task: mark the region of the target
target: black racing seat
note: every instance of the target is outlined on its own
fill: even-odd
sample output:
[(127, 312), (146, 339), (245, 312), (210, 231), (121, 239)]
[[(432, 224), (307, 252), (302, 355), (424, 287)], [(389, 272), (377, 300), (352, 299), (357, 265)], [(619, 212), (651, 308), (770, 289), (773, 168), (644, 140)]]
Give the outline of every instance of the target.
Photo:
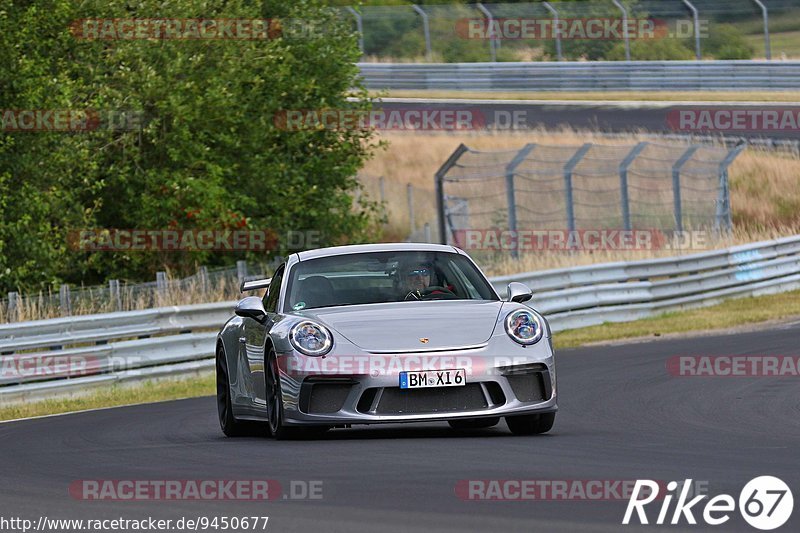
[(315, 275), (307, 278), (301, 282), (298, 301), (304, 301), (306, 308), (310, 308), (323, 307), (337, 304), (335, 292), (332, 284), (328, 278), (320, 275)]

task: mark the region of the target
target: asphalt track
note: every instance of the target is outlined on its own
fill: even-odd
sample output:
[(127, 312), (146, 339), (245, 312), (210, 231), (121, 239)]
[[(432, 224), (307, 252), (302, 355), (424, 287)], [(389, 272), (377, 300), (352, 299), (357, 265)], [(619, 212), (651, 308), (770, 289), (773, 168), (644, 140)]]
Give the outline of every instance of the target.
[[(778, 475), (793, 489), (796, 503), (800, 500), (800, 383), (797, 377), (725, 378), (669, 376), (665, 364), (673, 355), (800, 355), (800, 324), (788, 324), (764, 331), (585, 348), (561, 352), (558, 356), (560, 411), (553, 431), (545, 436), (513, 437), (503, 424), (491, 429), (457, 433), (444, 424), (374, 426), (332, 430), (321, 441), (279, 442), (261, 438), (225, 439), (219, 431), (213, 397), (120, 408), (0, 424), (0, 513), (3, 517), (96, 518), (162, 518), (269, 515), (268, 531), (482, 531), (569, 532), (642, 530), (701, 531), (754, 531), (736, 511), (724, 526), (621, 526), (626, 501), (463, 501), (453, 491), (459, 479), (622, 480), (645, 478), (664, 481), (690, 479), (706, 481), (710, 495), (727, 493), (737, 498), (746, 481), (761, 475)], [(291, 480), (322, 480), (322, 500), (250, 502), (238, 501), (81, 501), (69, 496), (68, 485), (81, 479), (277, 479), (285, 489)], [(800, 531), (800, 513), (797, 509), (781, 531)], [(648, 515), (655, 520), (657, 506)]]
[(730, 102), (591, 101), (501, 100), (412, 98), (384, 98), (375, 106), (387, 110), (471, 110), (479, 127), (504, 130), (520, 130), (538, 128), (554, 129), (564, 127), (608, 133), (632, 133), (643, 132), (664, 134), (722, 136), (733, 138), (789, 140), (794, 141), (800, 139), (800, 128), (771, 129), (767, 131), (754, 131), (746, 129), (695, 130), (683, 129), (678, 118), (678, 112), (685, 109), (697, 111), (714, 110), (745, 110), (758, 113), (767, 110), (794, 110), (795, 117), (800, 110), (796, 103)]

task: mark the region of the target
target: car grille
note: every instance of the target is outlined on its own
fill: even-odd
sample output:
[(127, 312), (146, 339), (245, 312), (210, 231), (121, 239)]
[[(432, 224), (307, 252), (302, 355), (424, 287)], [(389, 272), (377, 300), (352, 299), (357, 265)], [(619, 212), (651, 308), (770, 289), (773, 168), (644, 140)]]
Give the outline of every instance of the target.
[(334, 413), (341, 410), (352, 388), (353, 383), (306, 383), (303, 387), (303, 393), (301, 393), (301, 410), (310, 414), (321, 414)]
[(378, 404), (376, 414), (417, 414), (466, 411), (485, 408), (489, 405), (479, 383), (472, 383), (464, 386), (414, 389), (385, 388)]
[(506, 376), (513, 391), (518, 400), (522, 402), (542, 401), (546, 399), (545, 394), (545, 389), (542, 372), (520, 374), (510, 375)]

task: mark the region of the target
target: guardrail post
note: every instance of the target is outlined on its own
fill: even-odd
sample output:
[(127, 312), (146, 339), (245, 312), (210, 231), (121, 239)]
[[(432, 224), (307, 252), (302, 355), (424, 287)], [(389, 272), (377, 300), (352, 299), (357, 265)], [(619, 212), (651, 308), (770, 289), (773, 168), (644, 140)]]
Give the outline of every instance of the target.
[(638, 155), (650, 143), (646, 142), (639, 142), (626, 156), (620, 164), (619, 168), (621, 203), (621, 208), (624, 228), (629, 231), (632, 229), (630, 216), (629, 193), (627, 174), (628, 174), (628, 169)]
[(563, 61), (561, 38), (561, 33), (559, 27), (559, 13), (550, 3), (545, 1), (541, 3), (553, 16), (553, 21), (554, 35), (557, 59), (559, 61)]
[(428, 62), (432, 61), (432, 51), (430, 31), (428, 14), (419, 6), (415, 4), (412, 4), (412, 8), (421, 16), (423, 24), (423, 29), (425, 41), (426, 49), (426, 58)]
[(469, 150), (462, 142), (435, 174), (435, 185), (437, 208), (437, 212), (439, 235), (439, 240), (441, 244), (448, 244), (448, 236), (446, 224), (445, 211), (444, 178), (449, 170), (453, 167), (463, 154)]
[(590, 143), (586, 143), (578, 149), (569, 161), (565, 164), (564, 171), (565, 195), (567, 222), (568, 229), (571, 233), (575, 231), (575, 221), (573, 195), (572, 176), (574, 169), (581, 160), (593, 145)]
[(753, 0), (757, 5), (761, 9), (764, 23), (765, 56), (767, 60), (771, 60), (771, 47), (769, 29), (769, 24), (768, 9), (766, 5), (760, 0)]
[(356, 21), (356, 25), (359, 36), (358, 41), (359, 49), (363, 55), (365, 53), (364, 48), (363, 27), (363, 23), (361, 14), (357, 12), (354, 8), (348, 6), (344, 8), (353, 15)]
[(625, 49), (626, 61), (631, 61), (630, 43), (628, 27), (628, 14), (626, 8), (617, 0), (613, 0), (613, 4), (622, 12), (623, 28), (623, 33), (624, 45)]
[(715, 230), (719, 231), (723, 227), (729, 233), (732, 229), (732, 216), (731, 216), (728, 168), (740, 153), (746, 148), (747, 144), (745, 141), (741, 141), (732, 149), (728, 153), (719, 166), (719, 194), (717, 202), (717, 213), (715, 224)]
[(481, 3), (477, 3), (476, 6), (487, 18), (487, 28), (489, 32), (489, 44), (491, 61), (496, 63), (496, 51), (497, 45), (496, 40), (496, 36), (494, 32), (493, 27), (494, 18), (490, 10), (489, 10)]
[(17, 318), (18, 312), (18, 302), (19, 294), (16, 292), (8, 292), (8, 322), (15, 322)]
[(410, 231), (412, 234), (415, 230), (414, 210), (413, 191), (413, 187), (409, 182), (407, 185), (407, 198), (409, 217)]
[(685, 163), (690, 159), (699, 148), (699, 146), (690, 146), (672, 167), (673, 191), (674, 214), (677, 232), (683, 232), (682, 211), (682, 203), (680, 177), (680, 172)]
[(68, 284), (62, 284), (59, 288), (59, 292), (60, 308), (61, 316), (71, 316), (71, 298), (70, 289)]
[(109, 297), (111, 308), (115, 311), (119, 311), (122, 309), (119, 280), (113, 279), (109, 281)]
[(689, 9), (692, 12), (694, 24), (695, 41), (695, 45), (696, 59), (701, 61), (701, 46), (700, 37), (699, 16), (699, 12), (692, 3), (688, 0), (681, 0)]
[[(529, 143), (522, 148), (507, 166), (505, 171), (508, 215), (508, 228), (511, 233), (516, 236), (517, 230), (516, 204), (515, 195), (515, 187), (514, 178), (516, 169), (525, 159), (535, 147), (535, 144)], [(518, 241), (515, 237), (515, 243), (511, 253), (513, 258), (518, 258)]]
[(238, 284), (240, 286), (242, 282), (248, 275), (247, 264), (245, 260), (237, 260), (236, 265)]

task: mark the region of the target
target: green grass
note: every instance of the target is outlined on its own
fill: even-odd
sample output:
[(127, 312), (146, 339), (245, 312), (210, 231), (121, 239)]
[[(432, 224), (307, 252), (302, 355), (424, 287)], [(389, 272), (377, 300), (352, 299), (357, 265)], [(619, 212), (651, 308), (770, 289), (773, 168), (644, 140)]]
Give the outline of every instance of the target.
[[(556, 349), (572, 348), (592, 343), (704, 331), (722, 330), (800, 316), (800, 290), (779, 294), (730, 300), (718, 305), (694, 310), (668, 313), (660, 316), (626, 323), (608, 323), (593, 327), (554, 333), (554, 342)], [(40, 401), (0, 407), (0, 420), (8, 420), (91, 409), (213, 395), (215, 387), (213, 374), (205, 376), (178, 380), (151, 382), (135, 386), (120, 386), (99, 390), (86, 396)]]
[[(797, 59), (800, 55), (800, 31), (789, 31), (778, 33), (770, 33), (772, 59), (781, 59), (784, 53), (788, 59)], [(764, 57), (764, 41), (763, 34), (757, 34), (755, 35), (745, 35), (746, 41), (756, 49), (755, 57)]]
[(84, 396), (57, 398), (47, 400), (9, 405), (0, 407), (0, 420), (8, 420), (106, 407), (120, 406), (211, 395), (215, 394), (215, 377), (209, 374), (204, 376), (175, 380), (160, 381), (134, 385), (117, 386), (101, 389)]
[(779, 294), (730, 300), (718, 305), (686, 311), (672, 312), (655, 317), (624, 323), (607, 323), (582, 329), (570, 330), (554, 334), (555, 348), (572, 348), (596, 342), (619, 340), (703, 331), (723, 330), (731, 328), (800, 316), (800, 291), (792, 291)]

